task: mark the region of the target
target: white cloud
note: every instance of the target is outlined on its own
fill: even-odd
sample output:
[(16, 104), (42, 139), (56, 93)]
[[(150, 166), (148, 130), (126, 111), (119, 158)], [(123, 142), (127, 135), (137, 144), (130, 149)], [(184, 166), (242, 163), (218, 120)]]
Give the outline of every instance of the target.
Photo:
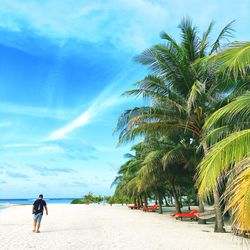
[[(71, 132), (80, 127), (82, 127), (89, 123), (89, 122), (99, 114), (114, 106), (121, 104), (128, 101), (129, 100), (121, 97), (123, 80), (125, 79), (127, 75), (132, 74), (130, 73), (136, 69), (133, 68), (129, 70), (122, 74), (102, 91), (101, 93), (84, 112), (71, 122), (65, 126), (55, 131), (50, 134), (47, 140), (55, 140), (59, 139), (64, 138), (65, 135)], [(119, 86), (119, 88), (116, 87)]]
[[(193, 17), (195, 22), (203, 28), (207, 27), (208, 23), (213, 19), (224, 24), (233, 19), (238, 19), (246, 29), (249, 20), (249, 16), (247, 11), (250, 1), (246, 0), (240, 2), (221, 0), (223, 1), (212, 0), (207, 3), (196, 0), (173, 0), (169, 1), (159, 0), (95, 0), (77, 1), (69, 0), (25, 1), (25, 5), (22, 0), (1, 0), (0, 17), (0, 27), (19, 33), (24, 29), (28, 29), (29, 35), (33, 32), (38, 35), (49, 39), (58, 45), (62, 45), (69, 40), (83, 41), (102, 44), (106, 42), (122, 50), (126, 49), (138, 52), (144, 49), (159, 40), (159, 33), (163, 30), (176, 32), (176, 27), (182, 17), (187, 16)], [(223, 10), (224, 15), (220, 15)]]
[(5, 148), (31, 148), (38, 147), (42, 144), (30, 143), (14, 143), (10, 144), (6, 144), (2, 146)]
[[(69, 119), (72, 115), (72, 112), (68, 111), (47, 108), (41, 107), (27, 106), (17, 105), (9, 103), (5, 103), (1, 102), (0, 105), (0, 113), (5, 113), (19, 115), (31, 116), (35, 117), (48, 118), (54, 119), (65, 120)], [(10, 126), (13, 124), (10, 122), (4, 122), (3, 121), (2, 126)], [(1, 121), (0, 123), (0, 128), (1, 126)]]
[(38, 149), (41, 151), (47, 153), (64, 153), (64, 150), (60, 147), (56, 145), (50, 145), (48, 146), (43, 146)]
[(117, 97), (113, 97), (109, 98), (106, 96), (107, 100), (102, 100), (104, 99), (100, 97), (96, 99), (90, 107), (74, 120), (65, 126), (59, 129), (54, 132), (49, 136), (48, 140), (55, 140), (59, 139), (64, 138), (65, 135), (80, 127), (82, 127), (87, 124), (95, 117), (100, 113), (113, 106), (121, 103), (125, 100), (123, 99), (118, 99)]
[(101, 1), (61, 1), (57, 0), (43, 1), (26, 1), (25, 4), (19, 0), (2, 0), (0, 12), (0, 27), (10, 30), (17, 33), (27, 28), (39, 35), (50, 38), (53, 43), (63, 44), (61, 42), (70, 39), (82, 40), (95, 43), (112, 42), (114, 46), (131, 49), (140, 50), (144, 49), (161, 30), (167, 22), (168, 15), (168, 11), (159, 4), (160, 3), (142, 0), (135, 0), (131, 1), (123, 0), (111, 1), (113, 0)]

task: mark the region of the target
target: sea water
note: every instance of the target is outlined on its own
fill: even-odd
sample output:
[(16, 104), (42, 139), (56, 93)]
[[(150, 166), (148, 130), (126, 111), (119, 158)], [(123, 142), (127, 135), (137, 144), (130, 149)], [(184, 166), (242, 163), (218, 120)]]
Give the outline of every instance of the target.
[[(9, 204), (22, 204), (20, 205), (27, 204), (33, 204), (36, 199), (37, 198), (27, 198), (25, 199), (0, 199), (0, 204), (4, 205), (4, 204), (8, 205)], [(46, 203), (51, 204), (70, 204), (73, 199), (77, 199), (75, 198), (45, 198)], [(5, 206), (0, 206), (0, 209), (5, 208)]]

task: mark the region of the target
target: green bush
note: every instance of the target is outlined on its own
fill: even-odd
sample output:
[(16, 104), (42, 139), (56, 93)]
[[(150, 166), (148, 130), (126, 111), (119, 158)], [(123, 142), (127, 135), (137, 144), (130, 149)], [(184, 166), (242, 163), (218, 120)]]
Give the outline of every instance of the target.
[(105, 200), (106, 200), (105, 197), (99, 195), (99, 196), (94, 195), (90, 192), (86, 195), (84, 195), (82, 200), (78, 199), (74, 199), (71, 203), (72, 204), (85, 204), (98, 203), (98, 204)]
[(83, 204), (83, 201), (78, 199), (75, 199), (71, 201), (71, 204)]

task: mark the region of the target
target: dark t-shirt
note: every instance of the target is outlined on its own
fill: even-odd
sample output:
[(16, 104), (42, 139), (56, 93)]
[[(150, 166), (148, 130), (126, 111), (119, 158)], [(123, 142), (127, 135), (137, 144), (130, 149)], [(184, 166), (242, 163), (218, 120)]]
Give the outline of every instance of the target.
[(46, 205), (47, 205), (45, 201), (41, 199), (38, 199), (33, 203), (34, 207), (34, 212), (36, 216), (37, 214), (42, 213), (43, 215), (43, 210)]

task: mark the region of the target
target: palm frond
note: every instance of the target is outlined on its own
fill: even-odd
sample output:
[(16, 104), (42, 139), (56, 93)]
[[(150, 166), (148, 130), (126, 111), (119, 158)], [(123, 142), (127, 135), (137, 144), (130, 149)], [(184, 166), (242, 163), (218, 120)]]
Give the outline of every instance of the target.
[(179, 53), (179, 55), (182, 55), (183, 54), (183, 50), (182, 49), (175, 40), (175, 39), (170, 36), (170, 35), (165, 32), (162, 32), (160, 35), (160, 37), (164, 40), (168, 41)]
[(168, 151), (162, 158), (163, 169), (166, 170), (167, 166), (168, 166), (176, 162), (176, 161), (180, 161), (183, 158), (182, 151), (180, 151), (176, 148), (172, 148), (174, 149)]
[(233, 25), (235, 21), (234, 19), (233, 21), (229, 22), (221, 31), (214, 43), (210, 52), (210, 55), (218, 51), (220, 48), (222, 44), (221, 45), (222, 40), (224, 40), (229, 41), (227, 40), (233, 36), (234, 28), (233, 30)]
[(205, 84), (197, 80), (193, 85), (189, 94), (187, 101), (187, 112), (190, 114), (192, 108), (195, 107), (200, 96), (205, 94)]
[(224, 119), (224, 123), (228, 123), (229, 124), (232, 122), (240, 121), (249, 119), (250, 111), (250, 92), (246, 92), (244, 95), (240, 96), (230, 103), (216, 111), (207, 119), (204, 125), (204, 129), (208, 130), (209, 129), (221, 119), (223, 118)]
[(236, 79), (239, 75), (240, 76), (244, 78), (249, 71), (250, 65), (250, 42), (235, 42), (231, 44), (230, 44), (229, 48), (218, 53), (214, 58), (216, 63), (218, 63), (217, 71), (225, 74), (230, 76), (231, 72), (233, 74)]
[(147, 98), (151, 99), (152, 106), (155, 106), (159, 104), (162, 104), (171, 106), (172, 109), (176, 109), (182, 112), (186, 112), (185, 107), (181, 101), (182, 101), (182, 99), (177, 97), (177, 95), (175, 99), (164, 94), (147, 89), (135, 89), (125, 92), (126, 95), (133, 95), (142, 96), (143, 98)]
[(120, 176), (116, 176), (114, 180), (111, 185), (111, 188), (117, 185), (121, 182), (122, 178), (121, 174)]
[(199, 55), (200, 53), (199, 57), (201, 58), (205, 56), (206, 54), (205, 52), (209, 45), (208, 39), (211, 32), (213, 28), (214, 24), (214, 22), (211, 22), (209, 25), (208, 29), (207, 30), (203, 35), (199, 45)]
[(232, 172), (233, 178), (232, 182), (229, 185), (225, 194), (225, 197), (227, 201), (226, 211), (230, 211), (232, 218), (232, 225), (235, 230), (241, 233), (243, 233), (250, 230), (250, 173), (250, 158), (246, 158), (238, 164), (236, 170)]
[(230, 131), (230, 129), (227, 125), (225, 126), (219, 127), (212, 130), (202, 139), (201, 143), (206, 142), (209, 144), (207, 145), (212, 145), (216, 143), (225, 137), (225, 136), (229, 135)]
[(236, 132), (214, 145), (208, 153), (203, 159), (199, 165), (197, 177), (197, 185), (199, 189), (199, 195), (204, 199), (209, 196), (213, 189), (219, 181), (220, 176), (232, 166), (240, 161), (249, 154), (250, 150), (250, 129)]
[(198, 53), (199, 41), (197, 35), (197, 29), (196, 27), (192, 25), (192, 21), (188, 18), (183, 18), (179, 26), (177, 26), (181, 29), (182, 45), (184, 47), (188, 60), (191, 62), (196, 61), (194, 60), (198, 58)]

